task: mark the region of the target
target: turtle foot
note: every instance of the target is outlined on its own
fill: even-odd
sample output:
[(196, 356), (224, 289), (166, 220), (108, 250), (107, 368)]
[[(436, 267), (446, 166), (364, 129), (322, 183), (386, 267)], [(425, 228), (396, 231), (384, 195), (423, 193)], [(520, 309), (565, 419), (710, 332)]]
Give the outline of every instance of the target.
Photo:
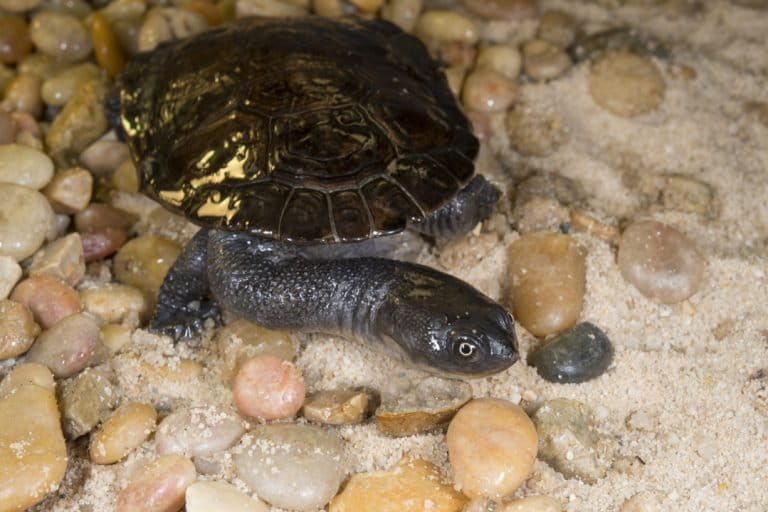
[(206, 320), (211, 319), (217, 324), (221, 324), (221, 314), (217, 303), (212, 300), (204, 300), (200, 301), (193, 301), (181, 307), (161, 303), (156, 306), (154, 315), (149, 325), (150, 330), (171, 337), (175, 340), (188, 339), (197, 336), (204, 329)]

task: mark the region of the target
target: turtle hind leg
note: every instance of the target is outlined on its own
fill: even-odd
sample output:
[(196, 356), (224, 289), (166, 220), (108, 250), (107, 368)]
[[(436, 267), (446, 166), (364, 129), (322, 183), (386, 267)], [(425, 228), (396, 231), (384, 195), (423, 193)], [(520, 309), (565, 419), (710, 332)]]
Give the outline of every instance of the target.
[(156, 307), (149, 326), (151, 330), (179, 339), (193, 337), (203, 329), (205, 321), (210, 318), (216, 321), (219, 317), (218, 305), (211, 298), (207, 270), (207, 254), (208, 234), (207, 230), (201, 229), (186, 246), (168, 273), (160, 289)]
[(409, 228), (423, 234), (440, 238), (451, 238), (463, 235), (471, 231), (477, 224), (491, 213), (495, 204), (501, 196), (501, 191), (481, 175), (477, 175), (450, 201), (433, 212), (422, 221), (409, 224)]

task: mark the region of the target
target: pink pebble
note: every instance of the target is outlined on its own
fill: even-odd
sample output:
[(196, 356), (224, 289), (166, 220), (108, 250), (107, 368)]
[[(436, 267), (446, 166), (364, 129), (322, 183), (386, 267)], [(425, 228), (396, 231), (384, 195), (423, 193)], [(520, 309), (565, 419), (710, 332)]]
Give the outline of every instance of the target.
[(78, 294), (73, 287), (57, 278), (37, 275), (29, 277), (18, 284), (11, 294), (10, 299), (25, 305), (31, 310), (37, 322), (45, 329), (50, 328), (60, 320), (81, 310), (81, 302)]
[(243, 363), (234, 379), (233, 390), (235, 404), (242, 413), (248, 416), (264, 420), (271, 420), (291, 417), (297, 413), (303, 404), (305, 397), (305, 387), (301, 372), (291, 363), (271, 355), (260, 355), (247, 360)]
[(165, 455), (136, 472), (131, 478), (128, 486), (120, 491), (117, 498), (116, 512), (179, 512), (184, 506), (186, 488), (195, 481), (197, 476), (194, 464), (190, 459), (177, 455)]

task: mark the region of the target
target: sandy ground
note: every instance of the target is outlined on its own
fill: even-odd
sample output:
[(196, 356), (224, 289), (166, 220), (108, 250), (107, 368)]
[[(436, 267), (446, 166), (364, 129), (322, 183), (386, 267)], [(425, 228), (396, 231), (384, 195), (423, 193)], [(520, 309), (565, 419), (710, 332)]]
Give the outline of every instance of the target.
[[(581, 184), (589, 193), (586, 199), (589, 210), (618, 221), (647, 216), (672, 224), (692, 238), (708, 261), (707, 281), (702, 290), (684, 304), (668, 306), (649, 301), (622, 279), (615, 261), (615, 247), (586, 233), (574, 235), (588, 251), (587, 297), (582, 318), (602, 327), (615, 344), (615, 360), (605, 375), (584, 385), (560, 385), (544, 382), (531, 367), (519, 363), (502, 374), (472, 382), (476, 396), (495, 396), (521, 403), (563, 397), (583, 401), (595, 410), (600, 431), (616, 440), (619, 456), (643, 459), (638, 471), (628, 474), (613, 470), (592, 486), (564, 478), (541, 461), (518, 495), (545, 494), (561, 499), (568, 511), (615, 511), (630, 496), (642, 491), (659, 491), (664, 498), (662, 510), (765, 512), (768, 508), (768, 257), (768, 122), (744, 110), (745, 103), (768, 100), (768, 10), (750, 10), (719, 1), (669, 1), (660, 6), (607, 9), (608, 0), (595, 2), (544, 1), (543, 6), (567, 9), (589, 27), (634, 25), (667, 42), (671, 58), (657, 61), (668, 85), (665, 99), (658, 111), (633, 119), (620, 119), (597, 106), (587, 93), (587, 64), (581, 64), (553, 83), (523, 85), (523, 101), (557, 115), (567, 128), (567, 142), (547, 158), (522, 158), (511, 150), (499, 132), (487, 147), (481, 169), (498, 181), (509, 184), (532, 169), (556, 172)], [(342, 386), (380, 386), (399, 365), (364, 346), (325, 336), (307, 336), (298, 362), (312, 390)], [(407, 453), (429, 459), (448, 471), (445, 437), (439, 433), (394, 440), (379, 433), (375, 424), (338, 429), (346, 441), (354, 472), (386, 468)], [(709, 216), (646, 207), (626, 182), (627, 172), (646, 174), (674, 173), (693, 177), (713, 187), (719, 211)], [(37, 511), (105, 511), (131, 467), (150, 455), (147, 445), (122, 465), (73, 472), (78, 492), (46, 501)], [(517, 235), (511, 231), (478, 262), (468, 257), (448, 269), (495, 296), (504, 294), (504, 246)], [(179, 392), (180, 402), (227, 402), (229, 391), (211, 378), (199, 387)], [(522, 40), (535, 27), (488, 26), (495, 33), (517, 33)], [(141, 331), (135, 337), (157, 352), (172, 350)], [(695, 69), (695, 79), (677, 79), (673, 70), (682, 65)], [(534, 340), (520, 329), (523, 358)], [(627, 418), (640, 412), (646, 420), (642, 425), (628, 425)], [(421, 261), (437, 261), (430, 248), (421, 250)], [(179, 349), (204, 360), (205, 350)]]

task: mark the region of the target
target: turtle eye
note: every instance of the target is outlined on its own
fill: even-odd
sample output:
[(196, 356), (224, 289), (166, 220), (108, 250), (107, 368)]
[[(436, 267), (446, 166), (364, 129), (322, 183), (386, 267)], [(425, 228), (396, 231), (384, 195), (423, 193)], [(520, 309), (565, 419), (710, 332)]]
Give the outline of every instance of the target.
[(454, 352), (461, 358), (465, 360), (472, 360), (476, 359), (479, 354), (478, 346), (476, 342), (467, 338), (463, 337), (456, 340), (454, 347)]
[(459, 354), (465, 357), (470, 357), (475, 353), (476, 347), (474, 344), (467, 342), (461, 342), (458, 348)]

